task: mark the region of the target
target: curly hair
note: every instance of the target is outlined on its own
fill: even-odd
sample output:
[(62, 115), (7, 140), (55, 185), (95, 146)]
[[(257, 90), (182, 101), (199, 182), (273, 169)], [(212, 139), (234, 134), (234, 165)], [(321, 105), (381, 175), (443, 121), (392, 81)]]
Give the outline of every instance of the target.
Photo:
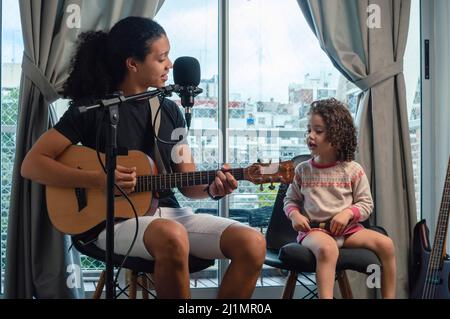
[(63, 86), (63, 97), (78, 100), (84, 98), (99, 98), (104, 95), (113, 91), (111, 78), (104, 58), (106, 54), (107, 40), (108, 34), (102, 31), (94, 32), (91, 31), (80, 34), (77, 40), (77, 49), (75, 55), (72, 57), (69, 76)]
[(339, 161), (351, 161), (355, 159), (355, 154), (357, 147), (356, 129), (351, 115), (347, 107), (341, 102), (333, 98), (315, 101), (311, 105), (308, 115), (312, 115), (315, 114), (321, 116), (325, 124), (326, 128), (327, 137), (333, 147), (335, 147), (337, 151), (337, 156)]
[(146, 55), (150, 52), (150, 48), (153, 42), (166, 34), (163, 28), (156, 22), (150, 19), (141, 17), (128, 17), (116, 23), (108, 33), (101, 31), (90, 31), (80, 34), (77, 40), (77, 47), (74, 56), (72, 57), (69, 76), (63, 86), (63, 96), (73, 100), (101, 98), (116, 91), (118, 87), (125, 77), (127, 72), (126, 65), (126, 59), (132, 57), (141, 62), (145, 60)]

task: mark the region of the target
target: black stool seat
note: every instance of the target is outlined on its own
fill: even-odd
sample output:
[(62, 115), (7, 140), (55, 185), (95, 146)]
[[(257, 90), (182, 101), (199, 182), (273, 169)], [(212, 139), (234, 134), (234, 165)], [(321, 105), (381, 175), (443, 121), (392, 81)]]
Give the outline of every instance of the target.
[[(297, 243), (291, 243), (284, 246), (280, 249), (278, 258), (284, 265), (284, 267), (297, 272), (315, 272), (316, 266), (316, 260), (312, 252), (307, 248)], [(367, 249), (361, 248), (341, 248), (339, 251), (339, 255), (336, 266), (336, 271), (347, 270), (354, 270), (363, 273), (367, 272), (367, 267), (372, 264), (381, 265), (379, 260), (375, 253)]]
[[(85, 255), (101, 261), (105, 263), (105, 251), (96, 246), (93, 242), (85, 243), (81, 240), (72, 239), (75, 248), (81, 253)], [(153, 273), (154, 269), (154, 261), (138, 257), (133, 257), (129, 256), (126, 260), (123, 267), (132, 270), (136, 272), (149, 273)], [(204, 259), (189, 255), (189, 272), (191, 273), (203, 270), (215, 264), (215, 260)], [(118, 254), (113, 254), (113, 263), (115, 267), (119, 267), (122, 263), (125, 256)]]

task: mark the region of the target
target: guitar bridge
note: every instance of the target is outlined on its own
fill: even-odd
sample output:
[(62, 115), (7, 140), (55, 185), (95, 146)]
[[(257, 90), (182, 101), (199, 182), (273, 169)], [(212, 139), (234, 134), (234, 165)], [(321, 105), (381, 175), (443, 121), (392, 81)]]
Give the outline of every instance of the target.
[(85, 208), (87, 205), (86, 189), (84, 188), (75, 188), (75, 195), (77, 199), (78, 205), (78, 212), (82, 212), (80, 211)]

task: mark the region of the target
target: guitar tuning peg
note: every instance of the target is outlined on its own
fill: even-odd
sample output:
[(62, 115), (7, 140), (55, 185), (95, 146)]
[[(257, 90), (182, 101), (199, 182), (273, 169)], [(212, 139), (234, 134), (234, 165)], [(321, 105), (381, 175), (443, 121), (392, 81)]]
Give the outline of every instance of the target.
[(258, 158), (257, 161), (257, 163), (261, 164), (261, 162), (262, 162), (260, 158)]
[(272, 162), (272, 159), (269, 160), (269, 166)]
[(275, 188), (276, 187), (272, 184), (268, 187), (270, 190), (274, 190)]
[(264, 189), (263, 184), (260, 184), (260, 191), (263, 191)]

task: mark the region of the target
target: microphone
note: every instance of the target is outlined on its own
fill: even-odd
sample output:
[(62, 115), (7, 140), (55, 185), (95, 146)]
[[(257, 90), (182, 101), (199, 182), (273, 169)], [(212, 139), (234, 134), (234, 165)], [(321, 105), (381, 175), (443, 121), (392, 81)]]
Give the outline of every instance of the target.
[(184, 56), (176, 59), (173, 66), (173, 73), (175, 85), (178, 85), (177, 92), (181, 99), (181, 103), (185, 110), (185, 116), (186, 124), (189, 131), (191, 121), (191, 109), (194, 105), (194, 97), (203, 92), (202, 89), (197, 87), (200, 82), (200, 65), (197, 59), (188, 56)]

